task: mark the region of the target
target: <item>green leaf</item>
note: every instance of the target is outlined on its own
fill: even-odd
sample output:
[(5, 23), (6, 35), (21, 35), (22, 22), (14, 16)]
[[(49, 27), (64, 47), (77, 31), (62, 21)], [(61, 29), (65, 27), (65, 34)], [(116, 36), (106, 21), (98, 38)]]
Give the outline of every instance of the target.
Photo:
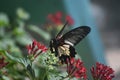
[(29, 28), (30, 30), (35, 32), (45, 39), (46, 40), (50, 40), (51, 38), (50, 34), (44, 31), (38, 27), (34, 25), (30, 25)]
[(24, 35), (25, 34), (24, 25), (25, 24), (19, 24), (19, 27), (14, 28), (14, 30), (12, 31), (15, 36)]
[(3, 38), (5, 35), (5, 28), (4, 27), (0, 27), (0, 38)]
[(20, 44), (25, 46), (31, 43), (33, 39), (32, 38), (29, 34), (26, 33), (26, 34), (19, 36), (16, 37), (16, 41)]
[(40, 67), (39, 71), (40, 69), (40, 74), (39, 72), (40, 76), (39, 74), (39, 80), (47, 80), (47, 71), (45, 67)]
[(30, 64), (28, 64), (27, 67), (27, 69), (30, 75), (31, 78), (32, 76), (32, 79), (35, 79), (35, 73)]
[(32, 65), (29, 59), (25, 58), (19, 58), (11, 56), (10, 54), (3, 50), (0, 50), (0, 54), (1, 53), (6, 56), (9, 61), (12, 60), (12, 62), (15, 62), (23, 64), (29, 74), (32, 79), (36, 78), (35, 77), (35, 74), (33, 68), (32, 70)]
[(0, 27), (5, 27), (9, 25), (9, 21), (8, 16), (4, 13), (0, 13)]
[(18, 8), (16, 13), (19, 18), (24, 20), (28, 20), (30, 17), (29, 13), (27, 13), (24, 9), (20, 8)]
[(21, 51), (17, 45), (16, 47), (15, 41), (16, 40), (14, 40), (9, 37), (7, 39), (6, 37), (1, 40), (0, 41), (0, 49), (3, 50), (9, 50), (12, 54), (12, 55), (20, 57), (22, 56)]
[(5, 58), (9, 61), (12, 60), (10, 61), (19, 63), (23, 64), (26, 68), (28, 65), (28, 64), (32, 64), (29, 62), (31, 61), (26, 58), (21, 58), (15, 57), (11, 55), (6, 51), (4, 50), (0, 50), (0, 54), (1, 53), (8, 58)]
[(8, 60), (11, 60), (15, 62), (20, 62), (20, 58), (14, 57), (4, 50), (0, 50), (0, 54), (1, 53), (6, 56)]
[[(6, 76), (2, 76), (3, 80), (10, 80), (9, 77)], [(1, 79), (0, 78), (0, 80), (1, 80)]]

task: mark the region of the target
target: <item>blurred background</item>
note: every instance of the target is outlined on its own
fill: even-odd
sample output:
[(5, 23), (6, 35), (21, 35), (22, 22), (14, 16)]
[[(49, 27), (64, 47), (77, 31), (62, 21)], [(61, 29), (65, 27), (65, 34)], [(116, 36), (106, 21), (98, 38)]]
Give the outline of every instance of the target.
[[(49, 41), (52, 36), (53, 38), (53, 31), (56, 31), (56, 33), (60, 30), (59, 28), (55, 29), (55, 28), (46, 27), (50, 24), (47, 23), (47, 18), (48, 14), (53, 14), (59, 11), (60, 11), (65, 15), (69, 15), (73, 18), (74, 22), (74, 27), (76, 27), (80, 25), (86, 25), (90, 26), (92, 30), (91, 31), (90, 35), (84, 40), (76, 47), (79, 52), (80, 50), (80, 55), (83, 60), (88, 68), (97, 61), (104, 63), (112, 67), (115, 71), (116, 77), (115, 75), (115, 80), (119, 80), (120, 78), (120, 62), (119, 64), (120, 58), (120, 30), (120, 7), (120, 1), (112, 0), (73, 0), (75, 1), (69, 0), (18, 0), (1, 0), (0, 5), (0, 49), (5, 49), (12, 53), (16, 56), (21, 56), (21, 54), (19, 53), (25, 52), (25, 45), (31, 42), (32, 39), (36, 39), (39, 41), (44, 42), (44, 44), (49, 45)], [(51, 33), (51, 36), (48, 34)]]
[(116, 75), (115, 80), (119, 80), (120, 78), (120, 62), (119, 64), (120, 58), (120, 34), (119, 36), (120, 32), (120, 26), (119, 28), (120, 22), (119, 24), (120, 18), (119, 16), (120, 12), (120, 7), (119, 9), (120, 5), (119, 6), (120, 2), (120, 1), (108, 0), (91, 0), (93, 13), (95, 18), (97, 22), (97, 26), (99, 30), (101, 39), (103, 43), (104, 47), (105, 51), (104, 49), (106, 61), (115, 71)]

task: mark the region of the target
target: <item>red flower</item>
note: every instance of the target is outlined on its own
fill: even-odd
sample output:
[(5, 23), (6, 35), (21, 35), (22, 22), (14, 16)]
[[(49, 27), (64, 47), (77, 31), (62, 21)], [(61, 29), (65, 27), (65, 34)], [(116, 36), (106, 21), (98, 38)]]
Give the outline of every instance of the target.
[(44, 52), (46, 52), (47, 49), (46, 46), (40, 43), (35, 40), (33, 40), (32, 44), (31, 44), (27, 46), (28, 54), (31, 55), (32, 54), (35, 58), (40, 54)]
[(6, 58), (1, 58), (0, 61), (0, 69), (4, 67), (9, 63), (4, 61), (5, 59)]
[[(61, 25), (63, 23), (62, 20), (62, 14), (59, 10), (59, 12), (57, 12), (54, 14), (49, 14), (47, 18), (49, 19), (47, 20), (49, 20), (55, 24), (57, 25)], [(67, 14), (66, 19), (66, 20), (70, 26), (71, 25), (74, 23), (73, 19), (69, 16)]]
[(57, 12), (55, 15), (51, 14), (48, 15), (48, 19), (52, 22), (57, 25), (61, 25), (62, 23), (61, 19), (62, 17), (62, 13), (61, 12)]
[(68, 15), (67, 17), (66, 15), (66, 22), (67, 20), (69, 25), (73, 25), (74, 23), (73, 19)]
[(74, 58), (71, 58), (69, 62), (68, 60), (67, 67), (67, 72), (70, 77), (82, 78), (86, 80), (87, 76), (86, 75), (86, 69), (83, 65), (83, 62), (79, 59), (75, 60)]
[(112, 80), (113, 76), (114, 78), (114, 73), (113, 69), (105, 65), (98, 62), (96, 63), (96, 67), (93, 66), (91, 69), (92, 77), (93, 75), (94, 80)]

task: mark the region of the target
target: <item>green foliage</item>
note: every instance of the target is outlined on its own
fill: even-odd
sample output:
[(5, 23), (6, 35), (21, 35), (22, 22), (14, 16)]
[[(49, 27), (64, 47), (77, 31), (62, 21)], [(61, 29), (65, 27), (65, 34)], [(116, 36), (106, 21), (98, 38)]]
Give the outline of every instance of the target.
[[(42, 29), (37, 26), (38, 25), (29, 24), (27, 23), (30, 17), (29, 13), (24, 10), (25, 9), (19, 8), (16, 10), (16, 16), (13, 18), (11, 19), (7, 16), (8, 15), (2, 12), (0, 14), (0, 49), (5, 50), (10, 52), (15, 56), (22, 56), (22, 54), (21, 53), (25, 51), (24, 47), (28, 44), (31, 43), (32, 39), (33, 41), (35, 35), (33, 33), (37, 34), (40, 39), (38, 37), (38, 40), (41, 40), (42, 39), (44, 43), (49, 41), (51, 37), (51, 35)], [(32, 30), (32, 34), (31, 32)], [(22, 51), (21, 49), (22, 47)]]
[[(7, 62), (9, 62), (9, 63), (6, 67), (5, 69), (9, 75), (3, 75), (3, 73), (1, 73), (2, 79), (5, 80), (10, 80), (10, 78), (19, 80), (25, 80), (23, 79), (28, 78), (32, 80), (54, 80), (52, 79), (57, 80), (62, 79), (61, 75), (62, 76), (64, 75), (65, 77), (65, 74), (67, 75), (67, 73), (65, 73), (62, 72), (57, 70), (58, 68), (57, 66), (53, 66), (53, 64), (58, 64), (57, 63), (58, 61), (54, 54), (51, 55), (50, 51), (48, 49), (48, 52), (40, 55), (40, 56), (33, 61), (32, 61), (27, 57), (15, 57), (13, 56), (9, 53), (3, 50), (0, 50), (1, 55), (5, 57)], [(47, 61), (46, 63), (47, 59), (49, 59), (48, 62)], [(53, 63), (52, 62), (53, 60)]]
[(30, 30), (35, 32), (39, 34), (41, 37), (47, 41), (51, 39), (51, 35), (48, 33), (44, 31), (38, 27), (34, 25), (30, 25), (29, 28)]
[(7, 27), (9, 25), (9, 21), (8, 16), (4, 13), (0, 13), (0, 27)]
[[(6, 50), (13, 53), (15, 56), (20, 56), (22, 52), (20, 49), (21, 46), (25, 46), (27, 44), (31, 42), (32, 38), (33, 37), (29, 36), (25, 29), (25, 20), (27, 20), (27, 16), (28, 14), (24, 12), (23, 14), (23, 12), (21, 13), (22, 12), (18, 9), (16, 17), (14, 18), (15, 19), (10, 21), (9, 17), (4, 13), (0, 13), (0, 49)], [(21, 14), (23, 17), (20, 17), (20, 13)], [(26, 16), (26, 19), (22, 18), (25, 17)], [(24, 39), (28, 38), (27, 39), (27, 40)]]
[(27, 21), (29, 20), (30, 16), (30, 14), (23, 9), (22, 8), (18, 8), (16, 11), (16, 15), (15, 17), (11, 19), (4, 13), (0, 13), (0, 58), (3, 57), (4, 57), (6, 62), (10, 62), (4, 68), (0, 70), (0, 75), (1, 79), (0, 80), (24, 80), (28, 79), (35, 80), (53, 80), (53, 78), (56, 80), (60, 79), (62, 78), (57, 76), (59, 75), (63, 75), (61, 73), (61, 71), (57, 71), (57, 66), (53, 66), (53, 64), (57, 64), (58, 60), (58, 58), (56, 58), (54, 54), (51, 54), (51, 52), (49, 50), (45, 53), (35, 59), (31, 60), (27, 55), (25, 51), (26, 50), (25, 46), (32, 42), (32, 41), (36, 35), (32, 34), (34, 33), (41, 38), (38, 38), (39, 41), (40, 39), (43, 43), (47, 43), (48, 45), (49, 40), (53, 37), (51, 36), (55, 36), (61, 28), (62, 27), (55, 27), (50, 29), (45, 27), (41, 28), (39, 26), (31, 24), (28, 24)]
[(18, 8), (16, 12), (18, 16), (18, 18), (25, 20), (27, 20), (31, 17), (30, 16), (26, 11), (21, 8)]

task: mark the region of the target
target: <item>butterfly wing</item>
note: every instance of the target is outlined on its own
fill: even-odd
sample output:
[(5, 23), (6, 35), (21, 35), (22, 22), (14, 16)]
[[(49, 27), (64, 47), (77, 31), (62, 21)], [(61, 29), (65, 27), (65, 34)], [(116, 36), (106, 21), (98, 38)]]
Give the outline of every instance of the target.
[[(81, 27), (76, 28), (68, 32), (62, 36), (63, 37), (58, 38), (59, 37), (61, 33), (57, 36), (57, 39), (56, 38), (52, 40), (50, 44), (50, 48), (51, 52), (54, 52), (56, 57), (57, 56), (58, 56), (61, 62), (62, 63), (66, 63), (68, 59), (72, 58), (70, 57), (75, 57), (76, 52), (75, 51), (74, 47), (73, 46), (80, 42), (86, 35), (87, 37), (87, 35), (90, 31), (90, 27), (85, 26), (81, 26)], [(63, 31), (62, 29), (61, 32)]]
[(70, 31), (63, 35), (61, 39), (66, 43), (71, 45), (72, 46), (73, 46), (79, 43), (83, 38), (87, 36), (87, 35), (90, 31), (90, 27), (86, 26), (80, 26), (82, 27), (78, 27)]

